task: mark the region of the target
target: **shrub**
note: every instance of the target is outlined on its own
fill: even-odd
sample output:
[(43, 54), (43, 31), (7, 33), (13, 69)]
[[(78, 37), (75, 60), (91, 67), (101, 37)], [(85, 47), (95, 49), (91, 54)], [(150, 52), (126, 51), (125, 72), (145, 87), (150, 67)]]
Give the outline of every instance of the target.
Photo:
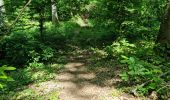
[(126, 85), (130, 85), (130, 87), (135, 87), (133, 90), (133, 94), (135, 89), (135, 95), (137, 91), (138, 94), (145, 95), (151, 93), (154, 91), (160, 96), (167, 94), (169, 90), (167, 87), (169, 87), (168, 83), (170, 79), (169, 76), (169, 65), (166, 59), (163, 58), (155, 53), (153, 49), (154, 49), (155, 43), (151, 41), (152, 42), (144, 41), (137, 41), (134, 43), (130, 43), (125, 39), (118, 39), (117, 41), (113, 42), (113, 44), (109, 46), (107, 46), (104, 50), (106, 53), (107, 57), (112, 58), (116, 58), (119, 62), (125, 66), (121, 69), (123, 70), (119, 75), (123, 82), (124, 83), (126, 83)]
[(39, 61), (48, 61), (53, 55), (54, 51), (51, 47), (47, 46), (44, 44), (38, 41), (39, 40), (34, 37), (26, 34), (17, 33), (14, 35), (15, 34), (6, 37), (3, 39), (0, 46), (3, 51), (4, 55), (3, 59), (4, 58), (8, 64), (10, 64), (18, 66), (24, 66), (22, 65), (27, 64), (35, 58), (37, 59), (38, 57)]
[(132, 85), (132, 84), (136, 86), (135, 91), (136, 91), (140, 94), (147, 94), (152, 91), (157, 91), (158, 93), (162, 87), (165, 88), (163, 84), (167, 83), (166, 82), (164, 78), (162, 78), (162, 74), (163, 76), (164, 74), (161, 69), (160, 67), (157, 67), (151, 64), (146, 62), (146, 61), (139, 60), (139, 59), (134, 57), (130, 57), (122, 56), (123, 59), (120, 61), (122, 64), (126, 64), (127, 66), (126, 71), (124, 71), (120, 74), (119, 75), (123, 81), (125, 81)]
[(120, 56), (120, 55), (124, 54), (122, 55), (127, 55), (134, 54), (134, 48), (136, 48), (136, 46), (134, 44), (130, 43), (124, 38), (125, 39), (119, 39), (116, 41), (111, 45), (106, 47), (105, 50), (108, 54), (109, 57), (114, 57), (119, 58)]
[(13, 80), (10, 76), (6, 75), (5, 71), (8, 71), (15, 70), (15, 68), (10, 66), (4, 65), (1, 67), (0, 68), (0, 88), (4, 88), (2, 87), (6, 85), (6, 82), (10, 81), (14, 81)]

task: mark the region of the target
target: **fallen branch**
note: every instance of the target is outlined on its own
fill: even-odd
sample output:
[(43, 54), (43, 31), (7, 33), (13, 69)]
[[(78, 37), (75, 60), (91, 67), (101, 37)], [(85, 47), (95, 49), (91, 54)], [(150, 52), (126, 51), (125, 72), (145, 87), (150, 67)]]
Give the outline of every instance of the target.
[(165, 76), (169, 74), (170, 72), (169, 70), (168, 72), (166, 72), (162, 74), (159, 76), (160, 78)]
[(167, 87), (170, 87), (170, 84), (169, 84), (167, 85), (166, 85), (158, 89), (157, 92), (158, 92), (163, 89)]
[[(140, 86), (140, 88), (144, 86), (150, 82), (154, 81), (153, 80), (152, 78), (151, 80), (149, 80), (145, 82), (140, 85), (136, 86), (137, 87), (130, 92), (135, 96), (138, 96), (137, 90)], [(160, 78), (169, 74), (170, 72), (169, 70), (168, 72), (166, 72), (158, 76)], [(167, 85), (165, 86), (170, 86), (168, 85)]]
[(20, 17), (22, 17), (22, 15), (26, 8), (31, 2), (33, 0), (29, 0), (21, 10), (20, 12), (14, 21), (9, 27), (10, 28), (6, 31), (7, 35), (11, 30), (15, 24), (16, 24)]

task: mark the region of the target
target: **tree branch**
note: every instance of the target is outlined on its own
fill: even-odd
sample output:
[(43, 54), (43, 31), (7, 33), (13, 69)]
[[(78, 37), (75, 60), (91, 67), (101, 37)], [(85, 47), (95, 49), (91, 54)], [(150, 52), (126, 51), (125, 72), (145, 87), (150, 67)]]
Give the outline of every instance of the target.
[(10, 28), (6, 31), (7, 35), (9, 31), (10, 32), (14, 25), (16, 24), (20, 17), (22, 17), (22, 15), (26, 8), (31, 2), (33, 0), (29, 0), (21, 10), (20, 12), (14, 21), (9, 27)]
[[(154, 79), (149, 80), (137, 86), (135, 86), (137, 87), (130, 92), (135, 96), (137, 96), (138, 95), (137, 90), (139, 87), (143, 87), (144, 86), (150, 82), (154, 81), (153, 80)], [(169, 74), (170, 72), (169, 70), (168, 72), (166, 72), (158, 76), (160, 78)], [(168, 86), (170, 86), (169, 84)]]

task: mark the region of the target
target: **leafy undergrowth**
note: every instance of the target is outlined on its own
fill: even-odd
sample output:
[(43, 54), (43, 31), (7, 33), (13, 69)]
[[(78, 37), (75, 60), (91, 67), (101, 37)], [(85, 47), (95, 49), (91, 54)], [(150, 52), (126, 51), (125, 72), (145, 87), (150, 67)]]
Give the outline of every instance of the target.
[[(81, 50), (77, 50), (77, 47), (72, 45), (73, 44), (85, 46), (89, 45), (87, 44), (96, 45), (98, 40), (102, 38), (105, 33), (103, 29), (99, 30), (95, 28), (91, 28), (81, 27), (75, 23), (71, 21), (67, 21), (69, 22), (60, 23), (59, 27), (54, 27), (51, 22), (45, 23), (46, 30), (45, 30), (43, 39), (39, 36), (38, 31), (38, 27), (35, 26), (35, 27), (28, 30), (18, 30), (13, 32), (9, 35), (0, 40), (0, 54), (0, 65), (11, 65), (16, 67), (16, 70), (8, 73), (14, 80), (15, 81), (4, 83), (7, 85), (0, 92), (3, 96), (3, 99), (9, 98), (10, 99), (30, 98), (34, 98), (38, 96), (39, 92), (34, 94), (34, 90), (30, 89), (29, 85), (32, 84), (36, 84), (50, 80), (53, 80), (57, 74), (58, 71), (64, 67), (64, 63), (66, 62), (67, 56), (63, 56), (65, 52), (70, 55), (74, 55), (73, 53), (78, 56), (79, 56), (79, 52), (83, 52)], [(97, 39), (95, 34), (98, 34)], [(71, 52), (73, 51), (78, 51), (76, 52)], [(29, 94), (25, 96), (24, 97), (25, 94)], [(33, 92), (33, 94), (29, 93)]]
[[(117, 41), (113, 42), (113, 44), (104, 48), (105, 49), (92, 48), (96, 56), (94, 58), (97, 60), (109, 59), (113, 59), (120, 65), (118, 68), (121, 72), (117, 74), (121, 79), (121, 81), (118, 87), (118, 88), (122, 88), (124, 91), (132, 94), (136, 96), (148, 96), (152, 99), (168, 99), (170, 95), (168, 91), (170, 90), (169, 85), (170, 78), (169, 65), (169, 61), (154, 52), (154, 48), (155, 46), (153, 42), (141, 41), (134, 43), (130, 43), (128, 40), (124, 39), (118, 39)], [(110, 64), (113, 65), (113, 64), (114, 63)]]
[[(169, 60), (159, 55), (154, 52), (155, 45), (153, 41), (140, 40), (131, 42), (124, 38), (119, 38), (114, 41), (115, 38), (117, 38), (115, 34), (105, 29), (98, 29), (97, 27), (91, 28), (81, 27), (75, 23), (69, 21), (69, 22), (60, 24), (59, 27), (51, 27), (51, 23), (45, 23), (47, 28), (44, 37), (45, 42), (42, 43), (36, 33), (36, 29), (30, 34), (25, 35), (25, 32), (18, 32), (14, 33), (9, 36), (5, 37), (2, 41), (0, 46), (6, 48), (1, 52), (7, 55), (4, 56), (5, 61), (1, 59), (4, 65), (9, 63), (10, 64), (17, 65), (17, 70), (10, 72), (9, 75), (13, 77), (15, 81), (11, 82), (7, 82), (7, 87), (2, 90), (0, 94), (3, 94), (3, 99), (10, 98), (18, 99), (27, 98), (41, 99), (39, 96), (43, 97), (44, 96), (48, 98), (49, 95), (58, 94), (53, 91), (46, 94), (41, 95), (40, 91), (38, 92), (32, 88), (30, 88), (30, 84), (34, 85), (54, 79), (60, 69), (64, 68), (64, 64), (68, 61), (66, 60), (71, 56), (76, 56), (77, 60), (87, 60), (84, 62), (88, 62), (88, 71), (92, 71), (96, 74), (96, 78), (90, 81), (92, 84), (96, 84), (100, 86), (115, 86), (119, 89), (122, 89), (123, 92), (127, 92), (132, 94), (136, 96), (148, 96), (154, 94), (156, 95), (156, 98), (163, 99), (167, 99), (170, 94), (168, 93), (169, 89), (169, 82), (170, 78), (169, 73), (170, 67)], [(110, 45), (110, 40), (115, 42)], [(84, 56), (80, 55), (85, 52)], [(86, 59), (89, 55), (91, 58)], [(105, 38), (105, 33), (108, 35)]]
[[(138, 45), (136, 44), (130, 43), (125, 40), (119, 40), (121, 41), (114, 42), (113, 45), (105, 47), (104, 49), (94, 48), (88, 49), (90, 48), (83, 49), (77, 46), (71, 45), (71, 49), (66, 52), (58, 52), (57, 56), (61, 57), (54, 57), (53, 59), (55, 63), (48, 64), (44, 64), (39, 62), (33, 62), (28, 64), (25, 68), (19, 69), (10, 73), (13, 77), (15, 81), (7, 83), (7, 87), (3, 89), (3, 93), (2, 98), (5, 100), (6, 98), (19, 99), (23, 99), (23, 98), (27, 100), (32, 99), (39, 100), (47, 98), (51, 100), (56, 100), (59, 93), (59, 89), (57, 88), (57, 84), (54, 80), (57, 75), (58, 71), (64, 68), (64, 64), (66, 63), (68, 59), (72, 59), (85, 62), (89, 66), (87, 66), (87, 72), (93, 72), (97, 76), (89, 81), (91, 84), (95, 84), (102, 87), (105, 86), (112, 86), (116, 87), (118, 91), (113, 91), (112, 93), (113, 97), (123, 95), (124, 93), (128, 93), (134, 95), (138, 97), (141, 96), (145, 96), (151, 98), (157, 98), (164, 99), (168, 98), (168, 93), (169, 89), (168, 87), (169, 77), (169, 73), (165, 72), (169, 71), (168, 67), (162, 67), (164, 66), (168, 66), (168, 63), (166, 63), (165, 59), (155, 55), (152, 49), (152, 43), (142, 43), (146, 46), (144, 48), (136, 49)], [(151, 96), (154, 95), (154, 97)]]
[(17, 70), (10, 73), (9, 75), (13, 77), (14, 81), (6, 83), (7, 85), (7, 87), (3, 88), (3, 90), (1, 92), (1, 99), (4, 100), (8, 99), (22, 100), (22, 99), (27, 100), (33, 99), (38, 100), (47, 99), (52, 100), (56, 100), (59, 94), (58, 90), (55, 89), (57, 82), (49, 81), (54, 79), (56, 76), (57, 71), (63, 69), (64, 65), (62, 64), (48, 64), (46, 65), (41, 63), (35, 62), (34, 63), (30, 63), (26, 68), (22, 69), (17, 69)]
[(39, 83), (28, 85), (30, 86), (27, 86), (23, 89), (16, 92), (12, 91), (7, 94), (9, 95), (2, 95), (1, 98), (3, 100), (9, 99), (10, 100), (48, 100), (46, 99), (51, 100), (58, 100), (59, 92), (59, 90), (55, 87), (57, 87), (56, 84), (57, 84), (55, 81), (55, 83), (51, 81), (47, 82), (49, 81), (45, 82)]

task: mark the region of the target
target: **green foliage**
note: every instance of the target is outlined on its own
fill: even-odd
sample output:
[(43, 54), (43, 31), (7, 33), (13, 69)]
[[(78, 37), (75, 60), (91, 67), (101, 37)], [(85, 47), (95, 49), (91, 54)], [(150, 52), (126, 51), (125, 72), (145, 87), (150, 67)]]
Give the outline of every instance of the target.
[[(42, 86), (38, 84), (34, 84), (32, 87), (26, 88), (16, 93), (17, 92), (10, 92), (6, 95), (1, 95), (1, 99), (4, 100), (8, 98), (13, 99), (18, 99), (16, 100), (21, 99), (31, 100), (29, 99), (33, 100), (31, 99), (38, 100), (43, 100), (41, 99), (45, 100), (43, 99), (47, 100), (45, 99), (52, 100), (58, 100), (59, 94), (60, 96), (59, 90), (55, 89), (52, 90), (52, 91), (42, 94), (43, 91), (41, 90), (45, 89), (47, 88)], [(41, 88), (43, 87), (43, 89)], [(40, 91), (42, 92), (39, 92)]]
[(14, 81), (12, 78), (7, 75), (6, 75), (5, 71), (10, 71), (15, 70), (15, 68), (10, 66), (4, 65), (1, 67), (0, 68), (0, 88), (3, 88), (4, 85), (6, 85), (6, 82)]
[(42, 63), (36, 62), (33, 62), (29, 63), (29, 64), (24, 67), (26, 68), (17, 69), (17, 70), (10, 73), (10, 76), (13, 76), (13, 78), (15, 81), (7, 83), (7, 87), (4, 89), (7, 91), (13, 91), (17, 88), (21, 88), (26, 85), (33, 83), (37, 83), (46, 81), (52, 79), (53, 79), (56, 74), (55, 72), (58, 71), (64, 67), (63, 64), (55, 64), (55, 66), (52, 64), (46, 65)]
[(50, 47), (45, 45), (37, 40), (36, 39), (33, 35), (17, 33), (15, 33), (10, 36), (4, 37), (1, 43), (1, 48), (5, 48), (3, 50), (5, 60), (9, 61), (7, 62), (9, 63), (17, 65), (21, 65), (21, 66), (30, 62), (34, 60), (34, 58), (39, 61), (47, 61), (52, 57), (53, 57), (54, 50)]
[(108, 56), (115, 57), (120, 57), (120, 55), (123, 55), (121, 54), (125, 55), (129, 55), (134, 54), (134, 50), (133, 52), (134, 48), (136, 48), (136, 46), (135, 45), (130, 43), (125, 39), (121, 39), (116, 41), (111, 45), (106, 47), (105, 50), (108, 54)]
[[(99, 50), (105, 53), (106, 53), (107, 57), (114, 58), (116, 58), (119, 62), (120, 60), (121, 65), (124, 65), (121, 70), (122, 70), (120, 74), (119, 75), (123, 81), (126, 85), (127, 86), (134, 86), (137, 93), (144, 95), (151, 93), (151, 91), (155, 91), (160, 95), (165, 95), (169, 89), (165, 90), (164, 91), (164, 92), (158, 90), (166, 87), (164, 87), (164, 85), (167, 86), (169, 85), (165, 83), (170, 80), (166, 79), (169, 77), (169, 74), (167, 74), (163, 77), (160, 76), (165, 73), (169, 70), (169, 69), (167, 61), (163, 58), (158, 55), (156, 55), (153, 49), (154, 49), (155, 44), (151, 41), (152, 42), (144, 41), (139, 41), (135, 43), (128, 43), (130, 42), (125, 39), (120, 40), (116, 41), (115, 41), (112, 45), (108, 46), (103, 50)], [(167, 66), (168, 67), (163, 67), (163, 66)]]
[(122, 60), (120, 62), (123, 64), (127, 64), (127, 68), (124, 68), (127, 70), (118, 75), (122, 78), (121, 79), (129, 83), (130, 84), (139, 84), (141, 85), (136, 85), (136, 90), (137, 90), (139, 94), (148, 94), (150, 90), (151, 91), (157, 91), (161, 88), (158, 87), (163, 87), (161, 86), (167, 82), (164, 81), (166, 80), (161, 77), (159, 77), (163, 74), (162, 69), (144, 61), (138, 59), (134, 57), (130, 57), (122, 56)]
[(60, 16), (58, 17), (62, 20), (68, 20), (74, 16), (78, 14), (80, 14), (85, 11), (85, 5), (89, 3), (88, 2), (91, 0), (63, 0), (65, 1), (61, 0), (59, 0), (57, 1), (58, 7), (59, 12), (58, 10), (58, 12)]
[(107, 52), (106, 52), (103, 50), (101, 50), (97, 48), (91, 48), (91, 49), (93, 53), (93, 58), (94, 60), (98, 60), (106, 58), (108, 56)]
[[(154, 40), (155, 40), (158, 32), (160, 23), (163, 15), (167, 0), (56, 0), (57, 13), (60, 21), (57, 26), (53, 25), (51, 22), (51, 0), (33, 0), (25, 9), (23, 13), (19, 18), (16, 23), (8, 33), (8, 35), (0, 37), (0, 61), (2, 65), (14, 65), (17, 67), (22, 68), (11, 73), (16, 81), (12, 83), (9, 83), (11, 87), (17, 85), (21, 86), (34, 82), (43, 81), (52, 78), (53, 68), (48, 66), (47, 63), (54, 61), (51, 58), (61, 59), (60, 63), (67, 62), (57, 55), (60, 51), (70, 51), (68, 48), (71, 44), (78, 45), (84, 48), (87, 46), (94, 46), (90, 47), (94, 54), (95, 60), (113, 59), (123, 65), (122, 72), (119, 77), (129, 85), (133, 85), (137, 87), (137, 91), (142, 94), (146, 94), (152, 91), (156, 91), (160, 94), (165, 94), (168, 89), (165, 91), (165, 84), (169, 82), (169, 73), (163, 77), (157, 77), (161, 74), (165, 73), (169, 69), (169, 56), (168, 58), (169, 50), (168, 51), (169, 45), (164, 46), (164, 48), (160, 46), (155, 46)], [(13, 23), (27, 1), (21, 0), (4, 0), (5, 4), (5, 13), (0, 12), (0, 35), (8, 30), (8, 26)], [(4, 76), (5, 70), (14, 70), (6, 66), (0, 69), (2, 76), (0, 76), (0, 80), (9, 80), (8, 76)], [(157, 51), (160, 55), (154, 52), (153, 48), (157, 48)], [(137, 85), (145, 83), (144, 85)]]
[[(123, 75), (127, 74), (125, 75), (129, 77), (129, 79), (127, 80), (132, 81), (137, 81), (135, 82), (141, 81), (140, 79), (148, 80), (146, 79), (144, 78), (151, 78), (153, 74), (157, 74), (156, 73), (159, 74), (163, 72), (159, 69), (155, 69), (157, 68), (152, 69), (153, 67), (153, 65), (146, 63), (148, 62), (142, 61), (141, 61), (133, 57), (129, 57), (129, 58), (125, 56), (122, 56), (123, 60), (121, 60), (121, 63), (128, 64), (128, 68), (127, 72), (123, 73)], [(155, 73), (153, 72), (157, 72)], [(121, 74), (120, 76), (122, 76)]]

